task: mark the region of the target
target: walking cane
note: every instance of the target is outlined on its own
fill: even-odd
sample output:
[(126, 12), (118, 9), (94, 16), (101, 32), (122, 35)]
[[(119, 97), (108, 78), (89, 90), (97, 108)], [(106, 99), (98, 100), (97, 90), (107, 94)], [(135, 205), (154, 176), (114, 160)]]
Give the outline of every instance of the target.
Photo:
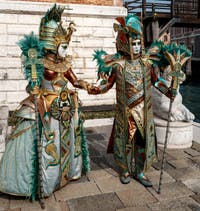
[[(176, 93), (179, 83), (179, 78), (181, 78), (185, 75), (182, 73), (181, 74), (181, 69), (184, 63), (191, 57), (191, 52), (185, 47), (187, 46), (179, 45), (175, 44), (177, 43), (173, 43), (166, 48), (164, 54), (168, 60), (170, 64), (172, 70), (169, 74), (172, 78), (171, 84), (171, 88), (170, 86), (172, 92)], [(165, 139), (163, 153), (161, 164), (161, 169), (159, 183), (158, 189), (157, 193), (160, 194), (161, 192), (161, 187), (162, 183), (164, 166), (165, 160), (165, 155), (167, 144), (169, 131), (170, 123), (170, 117), (172, 108), (173, 100), (174, 99), (170, 99), (170, 102), (168, 116)]]
[(159, 182), (158, 191), (157, 191), (159, 195), (161, 191), (162, 180), (163, 178), (164, 165), (165, 161), (165, 155), (167, 144), (169, 131), (170, 123), (170, 118), (172, 106), (173, 101), (174, 100), (170, 99), (170, 103), (169, 108), (168, 117), (166, 130), (165, 139), (163, 152), (161, 164), (161, 169)]

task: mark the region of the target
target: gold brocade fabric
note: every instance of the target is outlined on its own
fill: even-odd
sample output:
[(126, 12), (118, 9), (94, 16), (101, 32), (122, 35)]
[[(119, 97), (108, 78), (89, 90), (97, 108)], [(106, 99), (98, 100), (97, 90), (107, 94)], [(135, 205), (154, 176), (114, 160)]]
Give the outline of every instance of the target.
[(151, 163), (155, 160), (156, 153), (155, 148), (155, 138), (153, 121), (151, 100), (150, 98), (151, 78), (151, 74), (150, 69), (145, 60), (144, 62), (139, 58), (132, 61), (123, 60), (125, 61), (120, 60), (120, 62), (116, 61), (116, 68), (113, 72), (115, 80), (116, 86), (116, 99), (117, 99), (115, 120), (114, 131), (114, 154), (116, 162), (120, 166), (123, 171), (128, 169), (130, 172), (134, 171), (132, 166), (130, 164), (132, 159), (135, 157), (135, 171), (141, 171), (145, 170), (150, 167)]
[(51, 54), (52, 55), (48, 55), (44, 60), (43, 58), (44, 67), (55, 72), (63, 72), (61, 73), (65, 72), (70, 68), (71, 68), (72, 57), (70, 56), (66, 57), (64, 60), (60, 58), (55, 57), (55, 55)]

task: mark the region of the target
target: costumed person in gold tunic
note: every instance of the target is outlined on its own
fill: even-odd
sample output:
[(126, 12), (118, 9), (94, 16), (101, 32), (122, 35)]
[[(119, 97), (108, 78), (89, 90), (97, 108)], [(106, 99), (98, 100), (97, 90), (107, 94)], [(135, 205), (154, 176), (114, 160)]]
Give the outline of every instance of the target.
[(117, 102), (116, 107), (116, 111), (113, 128), (108, 147), (108, 152), (114, 152), (114, 157), (120, 169), (120, 181), (124, 184), (130, 183), (130, 178), (133, 177), (146, 187), (152, 186), (152, 184), (148, 178), (144, 175), (145, 172), (156, 159), (156, 143), (151, 100), (151, 85), (153, 85), (169, 98), (174, 99), (176, 94), (176, 90), (167, 87), (162, 78), (158, 78), (156, 73), (154, 71), (154, 61), (155, 59), (155, 64), (160, 62), (160, 67), (169, 65), (169, 59), (163, 55), (162, 59), (157, 56), (165, 51), (160, 42), (155, 43), (149, 50), (148, 52), (144, 53), (142, 41), (143, 41), (142, 32), (142, 25), (136, 15), (130, 15), (124, 18), (122, 17), (117, 18), (118, 24), (114, 23), (114, 29), (117, 33), (116, 43), (117, 53), (113, 55), (108, 55), (104, 50), (97, 50), (94, 55), (94, 59), (96, 59), (99, 67), (98, 72), (99, 78), (103, 79), (98, 87), (94, 86), (88, 85), (88, 90), (89, 94), (99, 94), (107, 92), (110, 89), (116, 84), (116, 98)]
[(9, 194), (29, 197), (33, 200), (39, 198), (50, 196), (52, 192), (60, 188), (72, 180), (75, 180), (81, 177), (82, 173), (86, 173), (90, 170), (88, 149), (83, 128), (83, 120), (79, 108), (78, 93), (67, 88), (68, 82), (72, 83), (74, 87), (81, 88), (86, 88), (86, 83), (77, 79), (71, 68), (71, 63), (72, 57), (67, 54), (68, 47), (74, 28), (74, 23), (70, 23), (66, 31), (61, 24), (61, 16), (65, 9), (56, 5), (47, 12), (41, 21), (39, 39), (32, 33), (24, 37), (19, 43), (22, 53), (25, 76), (29, 83), (27, 87), (28, 97), (21, 102), (21, 107), (14, 113), (19, 120), (9, 139), (5, 152), (0, 163), (0, 191)]

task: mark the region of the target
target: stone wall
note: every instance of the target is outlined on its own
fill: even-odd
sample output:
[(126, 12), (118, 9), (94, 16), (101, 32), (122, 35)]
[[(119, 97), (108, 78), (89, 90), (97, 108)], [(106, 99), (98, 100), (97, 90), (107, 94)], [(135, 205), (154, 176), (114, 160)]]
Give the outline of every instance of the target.
[[(25, 35), (33, 31), (38, 34), (40, 19), (44, 14), (54, 3), (40, 2), (14, 1), (0, 0), (0, 79), (0, 105), (8, 105), (10, 110), (14, 110), (22, 99), (23, 100), (27, 95), (25, 91), (24, 92), (27, 83), (24, 79), (23, 73), (21, 67), (20, 50), (16, 43)], [(93, 50), (102, 48), (109, 53), (115, 53), (115, 40), (113, 28), (112, 28), (115, 17), (120, 16), (125, 16), (127, 12), (125, 8), (120, 6), (101, 6), (93, 5), (71, 4), (62, 4), (66, 8), (64, 12), (63, 19), (68, 22), (73, 20), (76, 24), (77, 31), (73, 35), (71, 43), (70, 50), (75, 57), (74, 62), (73, 69), (79, 79), (83, 79), (96, 84), (96, 64), (92, 59)], [(79, 96), (84, 106), (108, 104), (107, 105), (115, 103), (115, 92), (114, 88), (106, 94), (97, 96), (89, 96), (84, 90), (79, 90)]]
[[(122, 0), (99, 0), (101, 1), (97, 0), (56, 0), (58, 1), (54, 1), (58, 3), (73, 4), (86, 4), (91, 5), (89, 4), (95, 5), (110, 6), (122, 6)], [(54, 2), (51, 0), (31, 0), (33, 2)], [(23, 0), (24, 1), (29, 1), (30, 3), (30, 0)]]
[(5, 150), (6, 141), (7, 137), (8, 119), (8, 107), (6, 106), (0, 106), (0, 160)]

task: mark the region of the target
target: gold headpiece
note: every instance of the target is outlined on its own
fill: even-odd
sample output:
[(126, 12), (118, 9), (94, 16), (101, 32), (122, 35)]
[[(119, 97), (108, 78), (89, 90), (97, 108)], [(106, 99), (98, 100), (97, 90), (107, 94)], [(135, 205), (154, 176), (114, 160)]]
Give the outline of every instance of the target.
[(61, 23), (59, 24), (57, 29), (55, 31), (53, 37), (54, 37), (54, 41), (57, 48), (61, 43), (65, 43), (69, 44), (73, 32), (77, 30), (74, 28), (75, 24), (74, 22), (70, 22), (69, 26), (66, 31), (62, 26)]
[(57, 49), (60, 43), (65, 43), (69, 44), (72, 34), (76, 29), (74, 28), (75, 24), (72, 22), (70, 22), (69, 26), (66, 31), (62, 26), (61, 17), (62, 14), (65, 8), (58, 6), (55, 4), (51, 9), (47, 11), (44, 17), (42, 18), (40, 26), (40, 41), (42, 41), (44, 46), (44, 49), (50, 51), (54, 52), (52, 53), (57, 53)]

